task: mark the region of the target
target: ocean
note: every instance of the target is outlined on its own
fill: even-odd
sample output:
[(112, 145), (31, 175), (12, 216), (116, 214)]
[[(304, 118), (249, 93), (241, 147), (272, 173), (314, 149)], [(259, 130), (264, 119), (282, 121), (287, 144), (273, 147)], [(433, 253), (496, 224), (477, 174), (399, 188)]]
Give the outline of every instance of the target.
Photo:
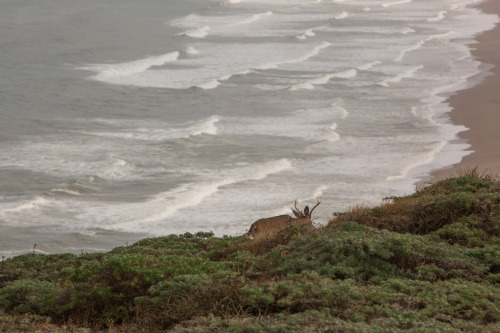
[(247, 0), (85, 0), (0, 0), (0, 255), (6, 257), (35, 250), (41, 253), (105, 251), (147, 237), (211, 230), (217, 235), (241, 235), (259, 218), (288, 213), (297, 198), (301, 207), (322, 201), (314, 213), (314, 223), (324, 224), (337, 212), (357, 204), (376, 205), (386, 196), (409, 194), (433, 170), (459, 162), (471, 150), (456, 134), (467, 129), (450, 123), (447, 96), (481, 81), (489, 69), (470, 55), (476, 35), (495, 26), (499, 19), (473, 8), (474, 0)]

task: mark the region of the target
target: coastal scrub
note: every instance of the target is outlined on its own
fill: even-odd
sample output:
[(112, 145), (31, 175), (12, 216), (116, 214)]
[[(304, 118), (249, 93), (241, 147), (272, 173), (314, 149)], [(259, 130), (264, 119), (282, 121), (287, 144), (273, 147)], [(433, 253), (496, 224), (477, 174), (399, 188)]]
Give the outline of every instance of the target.
[(233, 332), (266, 332), (409, 331), (413, 332), (446, 331), (494, 332), (500, 329), (500, 183), (494, 178), (471, 172), (430, 185), (409, 196), (387, 198), (379, 207), (355, 207), (346, 212), (336, 213), (327, 226), (316, 228), (309, 226), (294, 226), (267, 238), (251, 239), (247, 237), (216, 237), (211, 233), (182, 234), (142, 240), (131, 246), (119, 247), (105, 253), (43, 255), (28, 254), (4, 260), (0, 264), (0, 332)]

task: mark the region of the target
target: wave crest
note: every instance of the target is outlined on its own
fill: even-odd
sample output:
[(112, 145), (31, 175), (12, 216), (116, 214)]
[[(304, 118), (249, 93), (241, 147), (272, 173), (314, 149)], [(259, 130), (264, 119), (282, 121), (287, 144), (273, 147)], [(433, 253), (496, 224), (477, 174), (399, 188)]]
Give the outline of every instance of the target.
[(180, 53), (176, 51), (157, 56), (153, 56), (133, 61), (123, 63), (111, 64), (98, 64), (79, 67), (77, 69), (94, 71), (99, 73), (91, 78), (99, 80), (105, 80), (111, 77), (116, 77), (132, 75), (138, 73), (139, 73), (156, 66), (161, 66), (169, 62), (172, 62), (178, 60)]

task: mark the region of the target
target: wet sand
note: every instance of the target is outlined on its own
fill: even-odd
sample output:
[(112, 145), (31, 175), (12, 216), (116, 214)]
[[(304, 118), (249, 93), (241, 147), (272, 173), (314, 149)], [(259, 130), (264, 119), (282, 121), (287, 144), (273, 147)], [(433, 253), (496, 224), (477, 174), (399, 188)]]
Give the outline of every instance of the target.
[[(477, 43), (470, 45), (473, 56), (484, 64), (489, 64), (495, 66), (490, 70), (490, 74), (481, 83), (473, 87), (459, 92), (449, 98), (448, 102), (453, 109), (450, 116), (452, 122), (458, 125), (463, 125), (470, 129), (459, 134), (460, 138), (464, 139), (472, 146), (468, 149), (473, 153), (464, 157), (460, 163), (433, 172), (429, 181), (433, 182), (445, 178), (456, 175), (457, 171), (478, 167), (482, 171), (500, 175), (500, 23), (494, 29), (484, 32), (476, 38)], [(500, 0), (487, 0), (475, 6), (487, 13), (500, 15)]]

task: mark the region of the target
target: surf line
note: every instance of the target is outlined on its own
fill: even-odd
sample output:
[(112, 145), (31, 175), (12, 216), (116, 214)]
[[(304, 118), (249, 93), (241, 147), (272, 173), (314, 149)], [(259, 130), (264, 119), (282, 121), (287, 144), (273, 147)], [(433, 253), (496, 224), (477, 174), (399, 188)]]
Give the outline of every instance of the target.
[[(277, 62), (264, 63), (253, 67), (254, 68), (247, 69), (231, 74), (227, 75), (198, 84), (195, 87), (203, 89), (213, 89), (219, 86), (221, 82), (229, 79), (235, 75), (245, 75), (252, 72), (252, 70), (262, 70), (275, 69), (281, 65), (298, 63), (309, 59), (319, 54), (321, 50), (329, 47), (332, 45), (328, 42), (324, 41), (322, 43), (314, 48), (309, 52), (303, 56), (295, 59), (290, 59)], [(334, 76), (337, 75), (343, 75), (340, 73), (336, 74), (330, 74)], [(347, 75), (353, 74), (350, 71)], [(324, 78), (319, 78), (322, 80)]]

